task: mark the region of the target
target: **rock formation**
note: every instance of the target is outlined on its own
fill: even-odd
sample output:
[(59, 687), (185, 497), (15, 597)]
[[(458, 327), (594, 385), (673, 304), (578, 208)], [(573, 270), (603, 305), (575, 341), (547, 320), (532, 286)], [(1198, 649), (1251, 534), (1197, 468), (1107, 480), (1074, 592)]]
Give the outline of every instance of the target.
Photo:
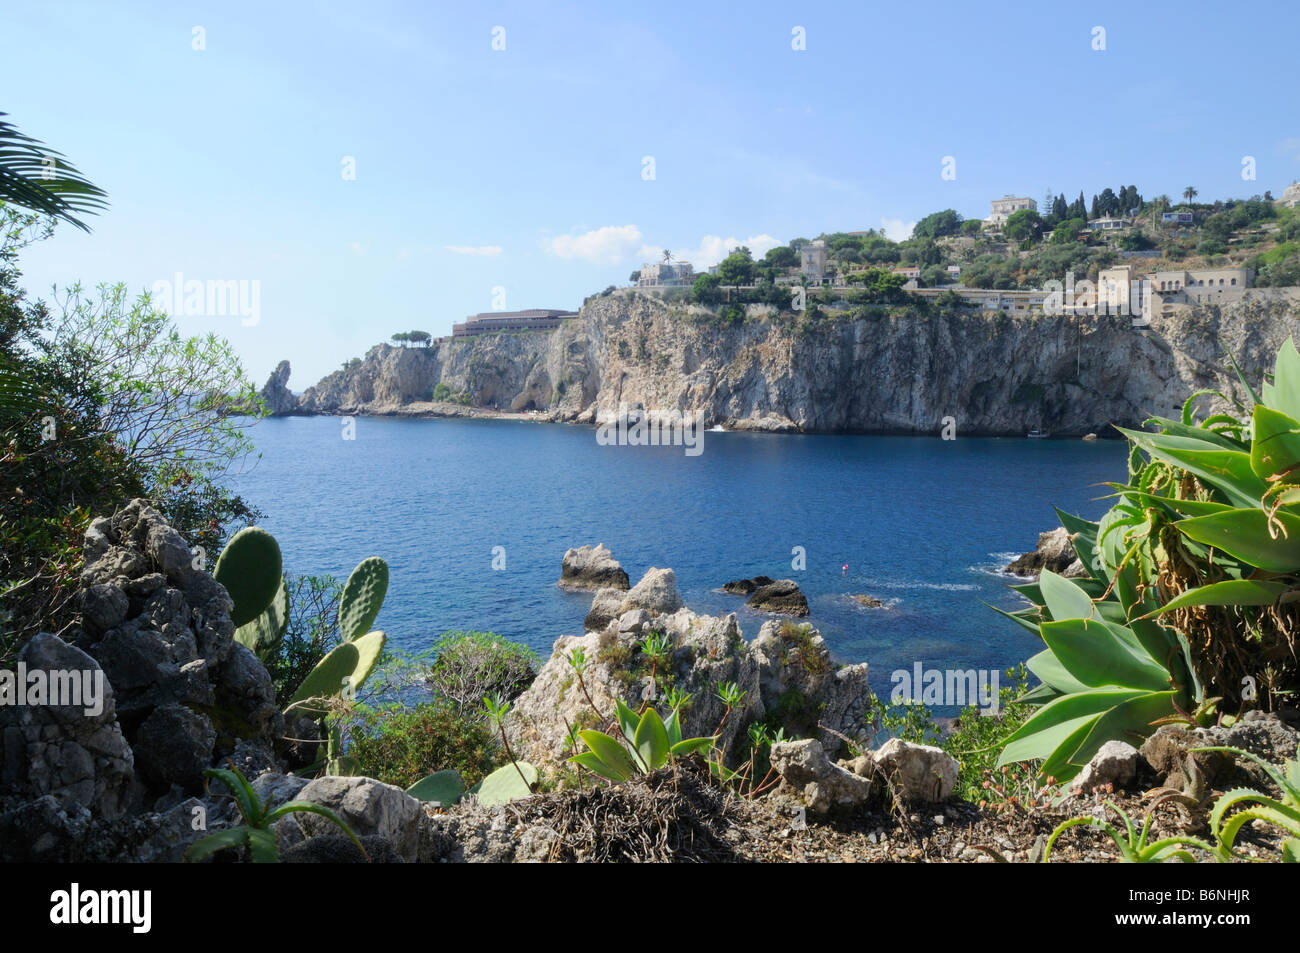
[(795, 582), (789, 579), (770, 582), (753, 590), (745, 604), (758, 611), (801, 617), (809, 614), (807, 599)]
[(1036, 576), (1045, 569), (1060, 575), (1075, 577), (1087, 575), (1078, 557), (1070, 536), (1062, 526), (1040, 534), (1036, 549), (1022, 555), (1005, 567), (1004, 572), (1020, 576)]
[[(819, 731), (819, 724), (854, 738), (868, 732), (866, 713), (871, 699), (866, 663), (836, 667), (820, 634), (810, 627), (772, 620), (764, 624), (753, 641), (745, 641), (734, 614), (723, 617), (701, 616), (681, 606), (669, 570), (652, 570), (625, 598), (658, 608), (627, 608), (599, 629), (580, 636), (561, 636), (531, 687), (517, 698), (507, 718), (507, 729), (518, 756), (537, 763), (554, 763), (566, 755), (567, 725), (602, 726), (620, 698), (635, 709), (675, 687), (693, 696), (682, 714), (684, 735), (710, 735), (722, 725), (719, 742), (734, 753), (745, 730), (753, 721), (768, 718), (785, 726), (788, 735), (818, 736), (829, 751), (838, 751), (843, 741), (833, 733)], [(671, 664), (655, 672), (642, 652), (642, 641), (652, 632), (660, 633), (673, 644)], [(734, 682), (745, 693), (742, 705), (724, 719), (726, 709), (718, 694), (718, 682)], [(571, 652), (580, 648), (588, 661), (579, 681), (570, 662)]]
[(608, 588), (627, 591), (630, 582), (628, 574), (613, 557), (611, 551), (602, 543), (593, 548), (588, 545), (566, 551), (562, 557), (561, 587), (578, 590)]
[(299, 400), (287, 387), (291, 372), (290, 363), (282, 359), (276, 367), (259, 393), (271, 415), (278, 416), (296, 413), (299, 408)]
[[(374, 347), (357, 367), (334, 372), (303, 393), (299, 407), (306, 413), (446, 413), (431, 401), (439, 382), (477, 407), (543, 411), (550, 420), (589, 423), (642, 409), (698, 414), (703, 425), (745, 430), (938, 434), (949, 415), (962, 435), (1022, 435), (1032, 425), (1063, 435), (1114, 435), (1111, 424), (1135, 426), (1152, 414), (1176, 417), (1185, 399), (1198, 388), (1243, 395), (1228, 359), (1234, 357), (1254, 384), (1288, 334), (1300, 332), (1300, 302), (1258, 288), (1237, 304), (1195, 306), (1136, 330), (1128, 317), (981, 314), (960, 310), (921, 315), (902, 305), (865, 317), (807, 317), (750, 305), (745, 323), (723, 326), (712, 311), (633, 291), (590, 298), (577, 317), (553, 331), (450, 339), (430, 348)], [(1205, 413), (1223, 408), (1207, 399)]]

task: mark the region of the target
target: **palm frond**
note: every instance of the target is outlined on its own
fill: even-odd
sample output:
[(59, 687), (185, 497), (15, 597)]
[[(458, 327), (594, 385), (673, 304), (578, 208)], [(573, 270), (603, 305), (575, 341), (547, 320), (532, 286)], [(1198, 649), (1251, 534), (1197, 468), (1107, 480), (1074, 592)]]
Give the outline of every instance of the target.
[(61, 219), (87, 232), (91, 230), (76, 214), (95, 214), (108, 206), (106, 193), (93, 184), (58, 152), (46, 147), (39, 141), (24, 134), (3, 118), (7, 114), (0, 111), (0, 201)]

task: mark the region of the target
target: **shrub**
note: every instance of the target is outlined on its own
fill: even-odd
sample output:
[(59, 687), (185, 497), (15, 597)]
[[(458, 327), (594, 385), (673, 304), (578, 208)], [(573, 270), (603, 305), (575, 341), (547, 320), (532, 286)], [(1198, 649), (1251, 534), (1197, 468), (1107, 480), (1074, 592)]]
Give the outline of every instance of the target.
[(263, 660), (272, 679), (277, 699), (286, 700), (292, 698), (307, 675), (340, 641), (338, 626), (338, 609), (343, 585), (331, 575), (285, 575), (289, 605), (289, 618), (285, 633), (275, 654)]
[(497, 695), (508, 701), (517, 697), (533, 682), (540, 659), (532, 649), (493, 633), (474, 631), (450, 631), (443, 634), (433, 646), (434, 661), (425, 680), (438, 697), (463, 710), (480, 709), (485, 697)]
[(437, 770), (453, 769), (459, 772), (466, 787), (471, 787), (490, 772), (500, 760), (497, 740), (482, 716), (480, 699), (480, 712), (468, 714), (448, 704), (436, 702), (407, 707), (396, 705), (374, 708), (359, 706), (350, 714), (347, 726), (347, 749), (355, 772), (405, 789)]

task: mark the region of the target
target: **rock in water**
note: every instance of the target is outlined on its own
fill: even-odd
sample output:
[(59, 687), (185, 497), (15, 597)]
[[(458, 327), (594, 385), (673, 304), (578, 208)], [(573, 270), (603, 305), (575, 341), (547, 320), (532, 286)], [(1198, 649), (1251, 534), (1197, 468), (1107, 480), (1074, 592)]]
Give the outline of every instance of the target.
[(858, 604), (866, 608), (886, 608), (887, 606), (883, 601), (876, 597), (864, 594), (854, 594), (852, 597)]
[(603, 629), (612, 621), (633, 610), (640, 610), (651, 615), (656, 615), (674, 612), (683, 607), (683, 602), (677, 589), (673, 570), (651, 567), (633, 589), (627, 592), (611, 587), (603, 588), (597, 591), (590, 610), (584, 622), (584, 629), (591, 631)]
[[(1072, 540), (1063, 526), (1050, 531), (1040, 534), (1037, 548), (1033, 551), (1025, 553), (1006, 567), (1004, 571), (1011, 574), (1023, 576), (1037, 575), (1045, 569), (1058, 574), (1078, 576), (1085, 574), (1082, 565), (1079, 561)], [(1077, 568), (1071, 568), (1074, 563), (1078, 563)]]
[(735, 580), (725, 583), (722, 588), (727, 593), (747, 596), (753, 593), (756, 589), (773, 584), (775, 580), (765, 576), (758, 576), (748, 579)]
[(808, 604), (805, 596), (793, 580), (785, 579), (769, 583), (754, 590), (747, 601), (747, 605), (759, 611), (803, 617), (809, 614)]
[(611, 551), (602, 543), (593, 548), (589, 545), (565, 551), (562, 561), (562, 573), (559, 585), (565, 588), (595, 590), (606, 588), (627, 591), (630, 586), (629, 576), (612, 555)]
[(291, 372), (290, 362), (281, 360), (259, 393), (271, 415), (276, 416), (294, 413), (299, 409), (299, 400), (287, 387)]

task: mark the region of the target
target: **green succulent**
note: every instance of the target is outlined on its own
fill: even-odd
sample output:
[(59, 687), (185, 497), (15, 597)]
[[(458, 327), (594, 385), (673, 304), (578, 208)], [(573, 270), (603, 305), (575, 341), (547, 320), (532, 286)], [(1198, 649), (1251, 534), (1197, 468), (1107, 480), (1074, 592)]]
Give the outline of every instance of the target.
[(213, 833), (197, 841), (186, 850), (183, 858), (188, 862), (198, 862), (221, 850), (247, 846), (253, 861), (258, 863), (279, 862), (279, 852), (273, 825), (282, 818), (294, 813), (311, 813), (325, 818), (342, 830), (369, 861), (369, 856), (356, 836), (345, 822), (331, 810), (313, 802), (302, 800), (291, 800), (272, 809), (261, 801), (243, 774), (237, 768), (204, 770), (205, 777), (220, 781), (231, 793), (243, 820), (241, 825)]
[(617, 702), (617, 716), (622, 736), (621, 741), (601, 731), (584, 730), (577, 733), (589, 750), (569, 758), (570, 762), (578, 764), (611, 781), (622, 782), (638, 774), (648, 773), (664, 766), (673, 758), (696, 753), (708, 753), (716, 740), (713, 736), (682, 739), (678, 709), (674, 708), (665, 722), (652, 707), (639, 716), (621, 700)]
[(1148, 841), (1156, 808), (1165, 798), (1160, 798), (1147, 813), (1139, 831), (1128, 815), (1112, 801), (1105, 802), (1105, 807), (1112, 809), (1124, 824), (1123, 833), (1102, 817), (1084, 816), (1073, 818), (1062, 823), (1049, 836), (1043, 856), (1043, 863), (1050, 862), (1051, 851), (1057, 840), (1065, 831), (1073, 827), (1086, 826), (1103, 829), (1119, 848), (1122, 861), (1128, 863), (1158, 863), (1173, 859), (1193, 863), (1198, 859), (1187, 848), (1195, 848), (1211, 852), (1215, 849), (1205, 841), (1189, 836), (1175, 835), (1155, 841)]
[(287, 709), (300, 709), (311, 715), (318, 716), (326, 713), (327, 707), (321, 703), (329, 699), (346, 696), (356, 691), (372, 673), (384, 649), (386, 637), (382, 631), (374, 631), (352, 641), (342, 643), (325, 656), (308, 674), (291, 700)]
[(464, 784), (459, 772), (453, 769), (445, 769), (433, 773), (418, 781), (406, 789), (406, 793), (424, 802), (434, 803), (444, 807), (448, 807), (458, 802), (464, 793)]
[[(1259, 821), (1277, 828), (1283, 833), (1282, 858), (1285, 863), (1300, 863), (1300, 748), (1294, 760), (1288, 760), (1281, 771), (1253, 753), (1232, 747), (1206, 747), (1192, 750), (1221, 752), (1249, 759), (1260, 765), (1280, 790), (1280, 798), (1274, 798), (1249, 788), (1229, 789), (1217, 799), (1210, 813), (1210, 827), (1217, 844), (1216, 853), (1221, 860), (1228, 861), (1235, 857), (1235, 842), (1241, 827), (1250, 822)], [(1241, 805), (1249, 805), (1230, 815), (1231, 809)]]
[(247, 527), (234, 535), (220, 554), (213, 572), (214, 578), (226, 588), (234, 603), (231, 618), (237, 628), (253, 621), (271, 606), (283, 582), (281, 554), (278, 544), (270, 533), (258, 527)]
[(1006, 614), (1042, 638), (1046, 648), (1026, 664), (1041, 684), (1021, 700), (1042, 706), (1011, 738), (998, 763), (1043, 759), (1042, 773), (1067, 782), (1107, 740), (1141, 741), (1160, 724), (1175, 721), (1206, 724), (1223, 698), (1249, 701), (1240, 686), (1258, 678), (1274, 693), (1292, 690), (1297, 677), (1300, 583), (1300, 353), (1289, 338), (1279, 351), (1272, 378), (1257, 395), (1242, 381), (1253, 406), (1241, 416), (1214, 414), (1198, 421), (1196, 403), (1207, 391), (1190, 396), (1179, 420), (1155, 417), (1146, 422), (1156, 431), (1121, 430), (1130, 443), (1129, 482), (1114, 485), (1113, 507), (1096, 523), (1058, 512), (1088, 575), (1071, 581), (1045, 571), (1037, 584), (1015, 587), (1034, 607)]
[(490, 773), (471, 790), (481, 805), (494, 806), (530, 796), (539, 779), (538, 771), (532, 764), (522, 761), (517, 761), (505, 765)]
[(381, 557), (373, 556), (365, 559), (352, 571), (341, 592), (338, 614), (340, 638), (345, 642), (351, 642), (369, 632), (382, 607), (387, 591), (389, 576), (388, 565)]
[(287, 583), (282, 575), (279, 586), (271, 602), (262, 613), (251, 620), (237, 627), (234, 638), (264, 661), (278, 650), (289, 623), (289, 605)]

